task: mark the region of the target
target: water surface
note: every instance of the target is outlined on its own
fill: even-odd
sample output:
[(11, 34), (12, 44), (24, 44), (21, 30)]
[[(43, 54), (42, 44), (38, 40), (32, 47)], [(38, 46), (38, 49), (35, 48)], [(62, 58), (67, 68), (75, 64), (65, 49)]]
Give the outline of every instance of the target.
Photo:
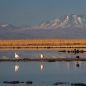
[[(86, 83), (86, 62), (0, 62), (0, 86), (27, 86), (26, 81), (31, 81), (34, 83), (28, 85), (31, 86), (55, 86), (54, 83), (59, 82), (66, 82), (66, 84), (60, 84), (57, 86), (71, 86), (71, 83)], [(57, 51), (0, 51), (0, 58), (14, 58), (14, 54), (15, 52), (22, 58), (40, 58), (40, 54), (42, 54), (45, 56), (43, 57), (52, 58), (56, 58), (60, 57), (61, 58), (66, 58), (64, 57), (68, 58), (72, 57), (75, 58), (76, 56), (76, 54), (61, 53)], [(14, 84), (16, 85), (12, 84), (7, 84), (2, 82), (4, 81), (22, 81), (25, 83)], [(86, 52), (82, 54), (77, 54), (81, 57), (85, 57)]]

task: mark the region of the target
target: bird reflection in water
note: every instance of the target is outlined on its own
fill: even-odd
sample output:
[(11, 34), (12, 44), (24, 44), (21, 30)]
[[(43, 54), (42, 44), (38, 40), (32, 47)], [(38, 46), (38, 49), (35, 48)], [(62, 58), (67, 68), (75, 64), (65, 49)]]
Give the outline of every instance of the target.
[(44, 69), (44, 65), (42, 63), (40, 66), (41, 71), (45, 70)]
[(79, 68), (80, 66), (80, 62), (77, 61), (76, 63), (76, 67)]
[(15, 66), (15, 72), (18, 72), (20, 67), (17, 63)]
[(74, 62), (70, 61), (72, 62), (65, 62), (65, 63), (64, 67), (65, 65), (68, 71), (73, 71), (77, 70), (82, 67), (82, 62), (80, 61), (72, 61)]

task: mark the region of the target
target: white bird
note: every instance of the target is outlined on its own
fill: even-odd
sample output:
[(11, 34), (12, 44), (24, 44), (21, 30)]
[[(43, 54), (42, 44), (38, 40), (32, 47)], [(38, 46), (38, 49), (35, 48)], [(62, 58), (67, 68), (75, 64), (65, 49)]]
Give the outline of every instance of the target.
[(15, 53), (15, 58), (18, 59), (20, 58), (19, 55)]
[(43, 55), (42, 53), (40, 56), (42, 60), (44, 56)]

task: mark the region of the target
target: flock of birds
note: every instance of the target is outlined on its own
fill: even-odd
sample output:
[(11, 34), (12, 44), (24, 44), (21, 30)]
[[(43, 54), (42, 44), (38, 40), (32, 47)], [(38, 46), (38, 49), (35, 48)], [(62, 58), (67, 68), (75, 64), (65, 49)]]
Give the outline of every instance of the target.
[[(15, 71), (16, 73), (19, 69), (20, 68), (18, 64), (16, 64), (15, 67)], [(20, 59), (20, 57), (16, 52), (15, 55), (15, 59)], [(44, 67), (44, 66), (43, 62), (40, 66), (41, 71), (43, 71)], [(41, 59), (45, 58), (43, 54), (40, 54), (40, 59)], [(79, 62), (76, 62), (76, 66), (79, 67)], [(72, 52), (70, 53), (75, 53), (76, 50), (75, 50)], [(76, 56), (76, 58), (79, 58), (79, 56)], [(63, 52), (62, 50), (61, 52)], [(81, 53), (80, 51), (79, 53)]]
[[(16, 73), (19, 69), (19, 65), (17, 63), (15, 66), (15, 71)], [(20, 57), (16, 52), (15, 55), (15, 59), (20, 59)], [(42, 63), (40, 66), (41, 71), (43, 71), (44, 67), (44, 65)], [(43, 59), (44, 57), (44, 55), (42, 54), (40, 54), (40, 58)]]
[[(20, 59), (20, 57), (16, 52), (15, 55), (15, 59)], [(40, 58), (43, 59), (44, 57), (44, 55), (42, 54), (40, 54)]]

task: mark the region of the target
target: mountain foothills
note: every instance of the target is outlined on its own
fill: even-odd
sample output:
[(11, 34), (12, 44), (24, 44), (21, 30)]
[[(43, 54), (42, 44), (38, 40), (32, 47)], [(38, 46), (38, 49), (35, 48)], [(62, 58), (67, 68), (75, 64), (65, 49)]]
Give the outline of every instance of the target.
[(66, 16), (62, 18), (59, 18), (46, 22), (36, 25), (30, 26), (26, 25), (28, 26), (22, 26), (20, 27), (14, 26), (10, 24), (0, 24), (0, 39), (43, 39), (47, 38), (45, 39), (50, 38), (48, 39), (53, 38), (58, 38), (73, 39), (79, 39), (83, 38), (82, 39), (86, 38), (86, 16), (78, 15), (69, 15), (71, 16)]

